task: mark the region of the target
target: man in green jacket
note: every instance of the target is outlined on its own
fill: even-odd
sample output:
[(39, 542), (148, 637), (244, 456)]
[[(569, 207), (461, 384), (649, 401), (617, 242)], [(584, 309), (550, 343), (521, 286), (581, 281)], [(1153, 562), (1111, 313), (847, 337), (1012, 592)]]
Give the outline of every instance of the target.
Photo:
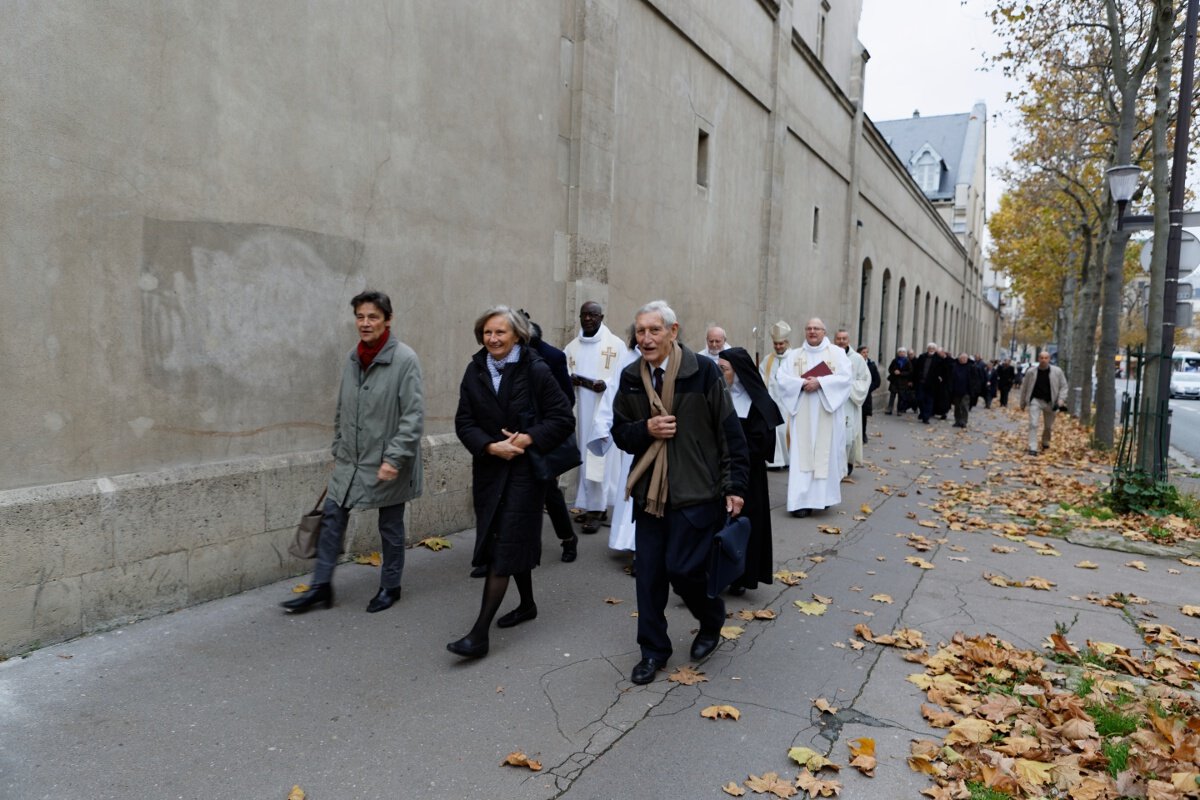
[(391, 607), (400, 598), (405, 552), (404, 504), (421, 494), (423, 477), (420, 447), (423, 430), (423, 402), (420, 364), (414, 351), (391, 334), (392, 305), (389, 296), (379, 291), (365, 291), (351, 300), (360, 341), (350, 353), (341, 377), (332, 450), (335, 466), (329, 482), (317, 548), (315, 570), (309, 591), (281, 605), (290, 613), (302, 613), (320, 604), (329, 609), (333, 604), (332, 579), (351, 509), (378, 509), (382, 557), (380, 589), (365, 609), (371, 614)]

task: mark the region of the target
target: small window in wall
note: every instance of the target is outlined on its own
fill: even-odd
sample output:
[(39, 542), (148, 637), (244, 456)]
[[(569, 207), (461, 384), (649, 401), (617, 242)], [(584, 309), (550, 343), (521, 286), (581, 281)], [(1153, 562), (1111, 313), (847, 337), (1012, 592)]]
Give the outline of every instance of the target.
[(709, 187), (709, 133), (702, 129), (698, 129), (697, 152), (696, 177), (697, 184), (702, 187)]
[(826, 23), (826, 14), (823, 9), (818, 18), (816, 40), (816, 54), (819, 61), (824, 61)]
[(814, 205), (812, 221), (812, 234), (811, 232), (812, 244), (814, 247), (818, 245), (819, 239), (820, 208)]

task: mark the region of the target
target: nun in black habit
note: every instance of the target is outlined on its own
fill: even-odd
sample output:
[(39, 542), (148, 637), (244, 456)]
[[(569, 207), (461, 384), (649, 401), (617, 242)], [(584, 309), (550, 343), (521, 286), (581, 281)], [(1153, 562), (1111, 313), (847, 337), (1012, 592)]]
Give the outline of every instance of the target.
[(727, 383), (733, 405), (746, 437), (750, 459), (750, 479), (742, 515), (750, 520), (751, 532), (746, 559), (746, 570), (729, 588), (729, 593), (738, 596), (762, 583), (772, 584), (773, 562), (770, 504), (766, 465), (773, 456), (775, 445), (775, 429), (784, 421), (751, 356), (743, 347), (732, 347), (721, 352), (718, 362)]

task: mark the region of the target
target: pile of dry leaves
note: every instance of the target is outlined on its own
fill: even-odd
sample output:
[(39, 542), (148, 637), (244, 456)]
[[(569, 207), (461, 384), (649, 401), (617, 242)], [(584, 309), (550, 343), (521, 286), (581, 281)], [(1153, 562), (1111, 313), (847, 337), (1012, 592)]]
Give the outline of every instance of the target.
[[(1088, 431), (1071, 417), (1056, 423), (1051, 448), (1036, 457), (1024, 456), (1026, 431), (1020, 426), (999, 432), (991, 457), (968, 465), (989, 470), (984, 484), (944, 481), (940, 486), (943, 500), (934, 506), (957, 530), (988, 528), (1047, 535), (1066, 528), (1119, 532), (1125, 539), (1169, 544), (1189, 540), (1200, 540), (1200, 520), (1168, 515), (1159, 517), (1139, 514), (1114, 516), (1105, 509), (1100, 496), (1108, 487), (1112, 469), (1112, 454), (1090, 448)], [(987, 510), (988, 520), (964, 510), (964, 505)]]
[(1162, 625), (1142, 626), (1147, 643), (1154, 647), (1140, 657), (1114, 645), (1090, 642), (1079, 650), (1058, 633), (1047, 642), (1053, 660), (1072, 665), (1073, 677), (1047, 670), (1044, 657), (991, 636), (971, 637), (960, 634), (933, 654), (907, 652), (905, 659), (922, 664), (925, 670), (907, 678), (928, 695), (921, 712), (933, 727), (947, 729), (943, 740), (914, 740), (907, 760), (910, 767), (933, 778), (936, 785), (922, 792), (935, 800), (1002, 800), (1006, 798), (1069, 798), (1073, 800), (1117, 800), (1121, 798), (1176, 800), (1200, 797), (1200, 708), (1194, 695), (1184, 691), (1200, 678), (1195, 664), (1176, 653), (1178, 644), (1198, 645)]

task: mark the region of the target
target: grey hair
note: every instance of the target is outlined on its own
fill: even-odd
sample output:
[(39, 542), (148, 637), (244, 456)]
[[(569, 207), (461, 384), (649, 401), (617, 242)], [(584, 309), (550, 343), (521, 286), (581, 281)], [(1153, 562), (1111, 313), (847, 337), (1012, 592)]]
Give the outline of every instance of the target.
[(488, 320), (497, 316), (502, 316), (508, 321), (509, 325), (521, 344), (528, 344), (532, 335), (528, 319), (524, 315), (517, 312), (505, 305), (496, 305), (483, 312), (476, 320), (474, 324), (474, 332), (477, 343), (483, 345), (483, 330)]
[(900, 347), (897, 351), (898, 354), (902, 354), (907, 355), (907, 349), (904, 347)]
[(654, 313), (659, 315), (664, 326), (669, 328), (677, 323), (677, 316), (673, 309), (663, 300), (655, 300), (646, 304), (637, 310), (635, 314), (635, 318), (644, 314)]
[(929, 342), (927, 345), (927, 350), (932, 347), (936, 350), (940, 349), (939, 345), (935, 342)]

